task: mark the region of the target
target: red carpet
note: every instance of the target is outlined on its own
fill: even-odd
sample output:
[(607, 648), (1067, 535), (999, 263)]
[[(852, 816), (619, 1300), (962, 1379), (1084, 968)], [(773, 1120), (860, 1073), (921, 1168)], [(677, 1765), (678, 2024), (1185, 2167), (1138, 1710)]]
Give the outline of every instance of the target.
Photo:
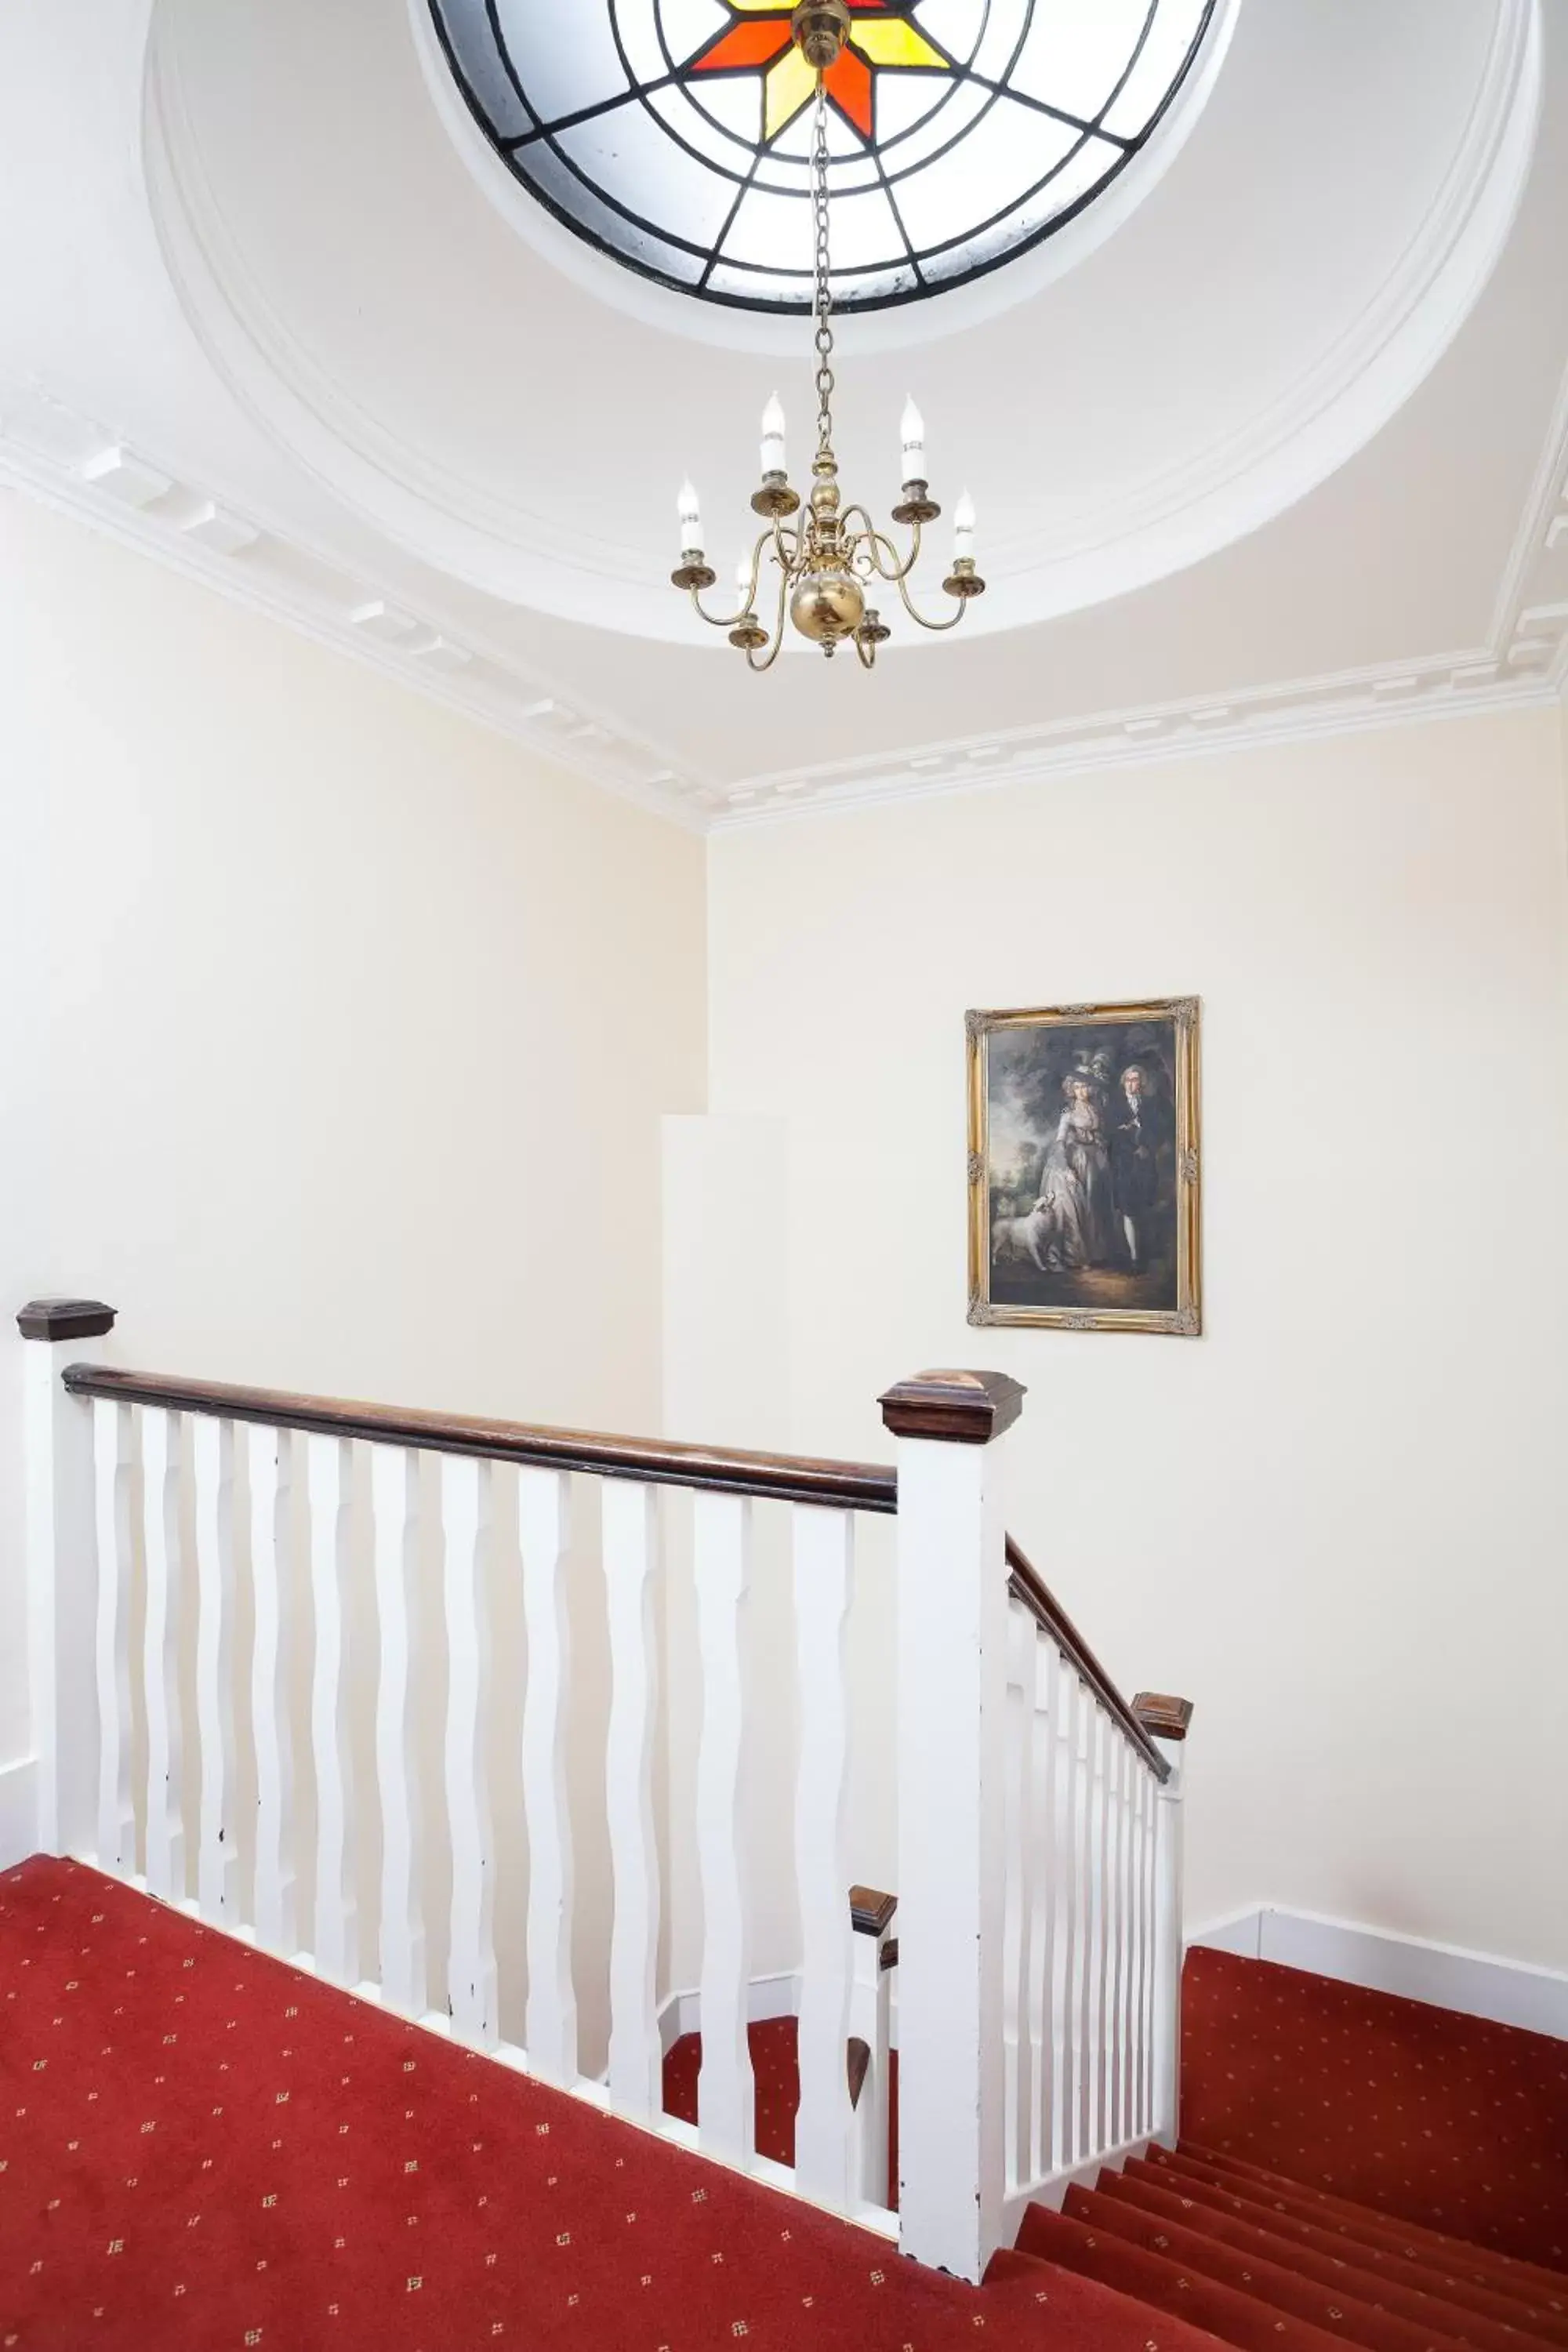
[(981, 2340), (994, 2352), (1214, 2352), (1177, 2320), (1152, 2333), (1149, 2313), (1089, 2281), (1010, 2259), (980, 2292), (916, 2269), (881, 2242), (663, 2144), (305, 1978), (80, 1867), (35, 1858), (0, 1879), (0, 2347), (25, 2352), (489, 2352), (495, 2344), (592, 2352), (943, 2352)]
[(1568, 2269), (1568, 2043), (1266, 1964), (1196, 1949), (1189, 1956), (1184, 1980), (1183, 2128), (1213, 2153), (1247, 2160), (1382, 2212), (1547, 2266)]

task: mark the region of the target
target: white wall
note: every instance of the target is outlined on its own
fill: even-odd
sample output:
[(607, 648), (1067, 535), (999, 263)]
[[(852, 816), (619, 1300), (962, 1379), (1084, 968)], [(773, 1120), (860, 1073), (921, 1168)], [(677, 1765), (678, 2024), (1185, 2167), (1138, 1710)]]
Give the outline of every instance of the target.
[[(1281, 1903), (1559, 1968), (1568, 1964), (1568, 1805), (1555, 1688), (1568, 1648), (1568, 1499), (1561, 1469), (1568, 1307), (1568, 889), (1557, 714), (1543, 710), (1015, 787), (721, 835), (710, 856), (711, 1107), (717, 1115), (783, 1119), (788, 1149), (767, 1156), (743, 1204), (758, 1253), (788, 1266), (789, 1430), (746, 1426), (748, 1318), (718, 1322), (737, 1439), (886, 1457), (874, 1397), (892, 1379), (930, 1364), (979, 1363), (1015, 1373), (1031, 1391), (1013, 1451), (1013, 1528), (1120, 1680), (1192, 1696), (1189, 1918)], [(964, 1009), (1191, 993), (1205, 999), (1205, 1339), (972, 1331), (964, 1320)], [(866, 1763), (857, 1826), (868, 1871), (891, 1850), (885, 1776)], [(860, 1629), (868, 1715), (881, 1643)]]
[(704, 1090), (703, 845), (693, 836), (533, 761), (507, 741), (11, 494), (0, 494), (0, 805), (7, 880), (0, 943), (0, 1768), (26, 1748), (17, 1526), (21, 1347), (10, 1315), (36, 1291), (100, 1296), (121, 1310), (112, 1355), (148, 1369), (637, 1432), (660, 1425), (660, 1115), (700, 1108)]

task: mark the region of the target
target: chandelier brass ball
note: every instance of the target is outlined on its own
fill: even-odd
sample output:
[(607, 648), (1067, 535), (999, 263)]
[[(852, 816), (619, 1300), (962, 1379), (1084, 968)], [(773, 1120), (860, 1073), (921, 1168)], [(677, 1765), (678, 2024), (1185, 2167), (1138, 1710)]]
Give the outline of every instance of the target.
[(842, 571), (809, 572), (801, 578), (791, 597), (790, 616), (797, 631), (816, 642), (828, 644), (854, 635), (863, 620), (865, 606), (863, 592), (852, 575)]

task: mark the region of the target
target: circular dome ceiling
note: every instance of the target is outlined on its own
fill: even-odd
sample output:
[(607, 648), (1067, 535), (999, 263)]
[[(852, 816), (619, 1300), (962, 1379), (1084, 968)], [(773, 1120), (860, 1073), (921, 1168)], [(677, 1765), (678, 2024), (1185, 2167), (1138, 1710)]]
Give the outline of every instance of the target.
[[(809, 160), (814, 77), (791, 39), (789, 0), (611, 0), (548, 11), (532, 0), (427, 0), (447, 58), (481, 131), (510, 173), (578, 236), (647, 278), (709, 300), (773, 311), (810, 309)], [(1092, 203), (1145, 147), (1196, 58), (1216, 0), (847, 0), (853, 20), (847, 46), (827, 75), (835, 301), (843, 309), (879, 309), (963, 284), (1048, 236)]]

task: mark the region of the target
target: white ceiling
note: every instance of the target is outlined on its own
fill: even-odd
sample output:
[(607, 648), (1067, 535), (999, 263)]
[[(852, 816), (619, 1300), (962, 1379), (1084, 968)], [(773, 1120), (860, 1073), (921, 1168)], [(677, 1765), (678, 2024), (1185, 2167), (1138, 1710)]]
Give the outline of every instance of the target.
[(921, 401), (937, 495), (975, 492), (989, 590), (955, 641), (894, 639), (872, 677), (805, 650), (758, 680), (668, 586), (679, 476), (696, 472), (721, 576), (738, 552), (755, 464), (755, 415), (774, 384), (805, 426), (808, 336), (801, 321), (739, 321), (605, 266), (586, 269), (521, 228), (469, 123), (431, 87), (419, 0), (15, 1), (0, 21), (0, 142), (28, 201), (0, 215), (0, 470), (191, 570), (513, 730), (606, 783), (707, 823), (837, 795), (932, 790), (1021, 769), (1140, 756), (1198, 737), (1247, 736), (1552, 690), (1568, 659), (1568, 23), (1526, 0), (1237, 0), (1231, 42), (1186, 142), (1113, 235), (1063, 247), (1020, 299), (952, 299), (843, 328), (839, 448), (848, 495), (890, 504), (905, 391)]

